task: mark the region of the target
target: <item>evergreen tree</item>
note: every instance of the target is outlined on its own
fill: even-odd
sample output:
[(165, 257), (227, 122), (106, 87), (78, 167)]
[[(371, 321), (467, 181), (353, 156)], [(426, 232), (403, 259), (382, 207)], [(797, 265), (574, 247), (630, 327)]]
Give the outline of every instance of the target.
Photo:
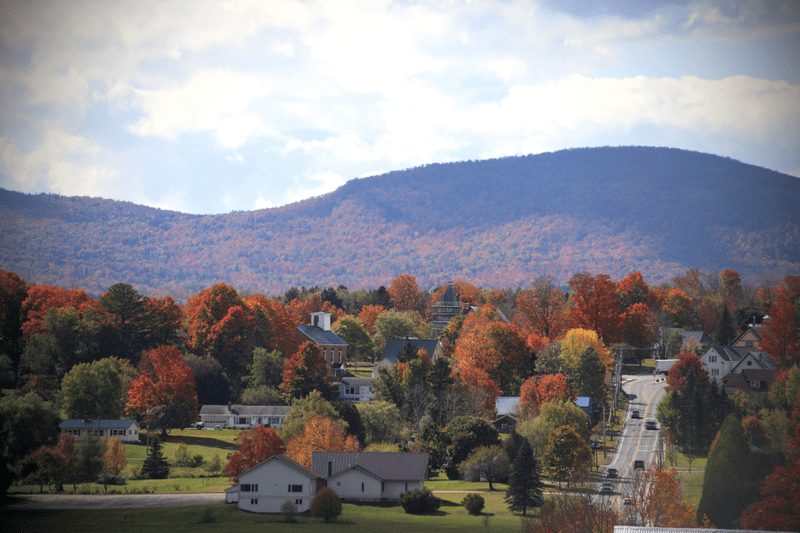
[(734, 521), (740, 517), (743, 511), (756, 497), (756, 486), (758, 482), (753, 479), (751, 452), (741, 424), (734, 414), (730, 414), (725, 421), (710, 456), (705, 470), (702, 494), (697, 510), (698, 524), (702, 521), (704, 514), (716, 527), (732, 528)]
[(522, 444), (512, 465), (505, 501), (513, 512), (521, 511), (524, 516), (528, 508), (541, 506), (543, 502), (543, 484), (540, 478), (539, 468), (533, 456), (532, 448), (526, 438)]
[(155, 438), (150, 455), (145, 460), (141, 469), (141, 473), (146, 477), (152, 479), (165, 479), (168, 477), (170, 469), (166, 459), (163, 456), (161, 443), (159, 439)]
[(727, 305), (723, 304), (723, 308), (717, 321), (714, 336), (714, 343), (721, 346), (728, 346), (733, 341), (735, 334), (735, 329), (732, 317)]

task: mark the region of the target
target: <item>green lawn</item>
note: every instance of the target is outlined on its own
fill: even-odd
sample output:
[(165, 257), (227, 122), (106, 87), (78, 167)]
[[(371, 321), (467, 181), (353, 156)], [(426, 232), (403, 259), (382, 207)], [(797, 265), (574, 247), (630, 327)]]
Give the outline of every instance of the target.
[[(481, 516), (470, 516), (460, 504), (463, 494), (444, 495), (442, 508), (434, 514), (418, 516), (406, 514), (399, 505), (343, 503), (343, 512), (338, 522), (329, 524), (308, 516), (300, 516), (297, 524), (280, 523), (281, 516), (251, 514), (240, 510), (234, 505), (197, 506), (153, 509), (86, 511), (4, 511), (0, 517), (0, 529), (9, 532), (23, 531), (96, 532), (135, 531), (160, 531), (167, 530), (171, 533), (212, 531), (217, 532), (236, 532), (267, 529), (271, 532), (366, 531), (422, 533), (440, 531), (482, 531), (486, 529), (485, 520), (491, 529), (518, 530), (521, 518), (509, 512), (501, 494), (485, 494), (486, 506)], [(211, 508), (215, 518), (215, 523), (200, 523), (205, 507)], [(124, 522), (124, 516), (134, 514), (134, 523)]]

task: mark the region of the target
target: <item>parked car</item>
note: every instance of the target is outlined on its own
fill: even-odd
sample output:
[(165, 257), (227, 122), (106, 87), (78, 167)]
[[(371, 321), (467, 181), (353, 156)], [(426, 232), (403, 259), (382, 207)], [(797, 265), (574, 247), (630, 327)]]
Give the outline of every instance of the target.
[(614, 468), (611, 468), (607, 469), (606, 474), (607, 478), (617, 478), (618, 476), (618, 470)]
[(604, 494), (613, 493), (613, 486), (611, 482), (603, 482), (600, 492)]
[(631, 418), (636, 419), (637, 419), (641, 418), (638, 410), (632, 410), (631, 414)]
[(649, 430), (657, 430), (658, 428), (656, 421), (652, 420), (647, 420), (645, 424), (645, 428)]
[(645, 465), (643, 460), (635, 460), (634, 463), (634, 469), (645, 469)]

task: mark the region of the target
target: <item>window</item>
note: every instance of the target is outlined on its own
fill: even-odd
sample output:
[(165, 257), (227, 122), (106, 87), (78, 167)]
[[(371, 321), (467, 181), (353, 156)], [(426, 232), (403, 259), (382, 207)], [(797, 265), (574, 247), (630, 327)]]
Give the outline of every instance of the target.
[(251, 505), (257, 505), (258, 503), (258, 499), (251, 499), (250, 501)]
[(299, 506), (303, 504), (303, 500), (301, 499), (296, 499), (295, 502), (295, 504)]
[(257, 492), (258, 490), (258, 484), (242, 484), (240, 488), (241, 492)]
[(716, 363), (717, 361), (717, 356), (715, 355), (710, 355), (708, 360), (712, 363)]
[(750, 384), (750, 388), (753, 389), (759, 389), (760, 387), (760, 382), (758, 381), (751, 381)]
[(245, 417), (240, 417), (238, 420), (238, 424), (242, 425), (246, 425), (247, 423), (247, 418)]
[[(341, 486), (341, 482), (337, 481), (337, 486)], [(362, 484), (363, 486), (363, 483)]]
[(301, 485), (290, 485), (292, 484), (288, 485), (288, 492), (292, 493), (301, 492), (303, 491), (303, 486)]
[(361, 484), (361, 491), (364, 492), (365, 490), (365, 484), (363, 481)]
[(714, 368), (716, 369), (711, 369), (711, 375), (716, 376), (720, 375), (719, 374), (719, 369), (718, 369)]
[(747, 361), (747, 366), (752, 366), (752, 361)]
[(752, 340), (746, 340), (745, 342), (745, 346), (748, 347), (752, 347), (754, 345), (754, 341)]

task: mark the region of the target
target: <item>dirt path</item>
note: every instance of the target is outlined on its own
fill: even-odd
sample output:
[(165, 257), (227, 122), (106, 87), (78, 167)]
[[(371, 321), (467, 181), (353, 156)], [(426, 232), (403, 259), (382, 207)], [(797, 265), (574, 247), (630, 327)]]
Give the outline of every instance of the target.
[(225, 493), (192, 493), (190, 494), (156, 494), (122, 495), (19, 495), (6, 498), (2, 510), (47, 510), (70, 509), (124, 509), (168, 507), (214, 504), (225, 503)]

